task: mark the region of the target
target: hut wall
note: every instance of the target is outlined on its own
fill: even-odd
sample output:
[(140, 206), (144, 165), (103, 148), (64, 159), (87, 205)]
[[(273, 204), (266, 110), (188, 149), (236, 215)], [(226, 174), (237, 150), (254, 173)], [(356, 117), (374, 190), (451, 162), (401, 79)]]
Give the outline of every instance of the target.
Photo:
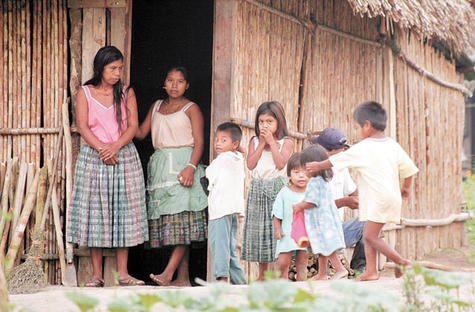
[[(54, 157), (62, 157), (54, 151), (61, 127), (61, 106), (67, 99), (67, 17), (66, 0), (39, 0), (31, 1), (8, 0), (0, 2), (0, 73), (2, 77), (0, 85), (0, 161), (3, 163), (17, 157), (20, 168), (29, 162), (31, 178), (36, 168), (44, 165)], [(45, 247), (45, 270), (49, 284), (56, 284), (60, 282), (58, 254), (52, 215), (50, 210), (45, 230), (48, 241)], [(27, 227), (19, 256), (28, 250), (30, 225), (35, 222), (32, 217)], [(63, 204), (64, 198), (64, 179), (57, 179), (58, 202)], [(63, 178), (64, 163), (60, 160), (57, 175)], [(27, 177), (26, 190), (32, 180)], [(10, 197), (10, 211), (13, 210), (13, 204)], [(18, 199), (23, 195), (17, 188)], [(17, 213), (20, 214), (21, 205), (19, 203)]]
[[(424, 77), (399, 58), (395, 57), (394, 62), (395, 89), (397, 105), (397, 139), (415, 161), (421, 172), (415, 177), (411, 201), (403, 207), (403, 217), (410, 219), (444, 219), (461, 212), (462, 195), (461, 188), (461, 157), (464, 117), (464, 98), (460, 92), (442, 86)], [(464, 240), (464, 232), (463, 223), (455, 222), (447, 225), (432, 227), (428, 226), (406, 227), (398, 235), (398, 246), (402, 253), (412, 258), (418, 258), (438, 248), (460, 247)], [(440, 53), (412, 37), (399, 31), (397, 43), (407, 56), (418, 64), (438, 77), (453, 83), (462, 83), (462, 76), (455, 71), (455, 62), (450, 62)]]
[[(417, 258), (438, 248), (461, 246), (463, 239), (463, 224), (459, 222), (444, 226), (426, 226), (427, 220), (444, 219), (459, 212), (461, 200), (459, 157), (463, 120), (463, 94), (429, 80), (404, 62), (392, 52), (390, 47), (377, 41), (387, 32), (386, 20), (379, 17), (371, 19), (355, 16), (346, 1), (258, 1), (234, 1), (225, 8), (216, 6), (216, 19), (225, 19), (223, 12), (234, 12), (228, 21), (233, 31), (227, 42), (215, 37), (215, 57), (214, 79), (223, 73), (223, 68), (217, 68), (219, 57), (225, 54), (219, 48), (226, 50), (226, 77), (230, 82), (229, 94), (219, 99), (225, 102), (214, 102), (214, 111), (218, 108), (243, 125), (244, 135), (242, 143), (246, 144), (254, 133), (252, 127), (258, 105), (264, 101), (277, 100), (284, 106), (289, 129), (297, 133), (296, 150), (300, 150), (304, 144), (303, 136), (308, 132), (314, 132), (330, 126), (342, 128), (348, 134), (351, 144), (359, 140), (352, 121), (352, 109), (363, 100), (375, 100), (383, 103), (388, 112), (387, 134), (400, 142), (421, 169), (415, 180), (411, 199), (403, 208), (403, 218), (420, 222), (421, 226), (394, 227), (384, 234), (387, 240), (406, 256)], [(462, 80), (455, 70), (455, 66), (431, 47), (399, 31), (397, 42), (409, 58), (441, 79), (454, 84)], [(254, 264), (243, 263), (251, 278), (256, 277)], [(313, 33), (308, 26), (308, 20), (318, 25)], [(224, 120), (227, 116), (213, 116), (215, 122)], [(347, 212), (346, 218), (357, 216), (357, 211)], [(223, 87), (214, 80), (213, 88)]]

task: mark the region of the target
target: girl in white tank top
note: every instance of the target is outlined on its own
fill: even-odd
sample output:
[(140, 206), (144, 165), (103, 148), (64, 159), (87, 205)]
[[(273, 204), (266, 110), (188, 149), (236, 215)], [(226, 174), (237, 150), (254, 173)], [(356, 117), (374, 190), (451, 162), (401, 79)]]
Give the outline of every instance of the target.
[(257, 261), (259, 265), (259, 280), (263, 280), (264, 274), (268, 267), (268, 263), (273, 262), (275, 258), (276, 241), (274, 237), (274, 228), (272, 216), (273, 203), (277, 194), (286, 183), (286, 164), (293, 151), (293, 142), (289, 137), (284, 112), (281, 104), (275, 101), (261, 103), (256, 113), (255, 126), (256, 135), (249, 143), (249, 153), (247, 157), (247, 166), (251, 171), (252, 180), (250, 186), (247, 206), (242, 258), (248, 261)]

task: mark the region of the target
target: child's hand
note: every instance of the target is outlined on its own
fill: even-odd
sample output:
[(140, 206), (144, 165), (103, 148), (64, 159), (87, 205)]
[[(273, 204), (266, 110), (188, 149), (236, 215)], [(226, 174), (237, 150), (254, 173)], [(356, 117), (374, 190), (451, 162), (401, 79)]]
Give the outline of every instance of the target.
[(298, 204), (295, 204), (291, 207), (293, 207), (293, 212), (296, 213), (304, 210), (304, 209), (300, 203), (296, 203)]
[(319, 164), (319, 162), (309, 162), (308, 164), (307, 162), (305, 166), (308, 174), (312, 174), (321, 170)]
[(192, 167), (187, 165), (178, 175), (177, 177), (180, 184), (186, 187), (190, 187), (193, 185), (194, 175), (195, 169)]
[(275, 139), (273, 133), (267, 128), (262, 128), (260, 134), (260, 135), (267, 145), (269, 145), (269, 146), (275, 142)]
[(351, 209), (358, 209), (359, 207), (359, 201), (358, 196), (347, 196), (346, 199), (345, 206)]

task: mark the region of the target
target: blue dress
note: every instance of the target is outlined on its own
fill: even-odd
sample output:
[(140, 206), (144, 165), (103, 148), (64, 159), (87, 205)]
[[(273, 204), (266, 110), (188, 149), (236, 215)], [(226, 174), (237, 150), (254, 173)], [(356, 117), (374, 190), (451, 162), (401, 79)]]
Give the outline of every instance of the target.
[(304, 201), (315, 205), (315, 207), (305, 210), (305, 224), (311, 247), (314, 254), (321, 254), (327, 256), (340, 249), (345, 248), (345, 244), (341, 221), (336, 206), (334, 202), (329, 184), (323, 177), (318, 176), (310, 179), (305, 192)]
[(281, 225), (284, 234), (281, 239), (277, 241), (275, 258), (277, 258), (280, 253), (284, 252), (288, 252), (296, 250), (307, 250), (304, 248), (299, 248), (295, 241), (291, 237), (291, 230), (293, 215), (293, 205), (302, 201), (304, 197), (304, 193), (294, 192), (289, 187), (285, 186), (280, 191), (277, 195), (273, 205), (272, 215), (282, 220)]

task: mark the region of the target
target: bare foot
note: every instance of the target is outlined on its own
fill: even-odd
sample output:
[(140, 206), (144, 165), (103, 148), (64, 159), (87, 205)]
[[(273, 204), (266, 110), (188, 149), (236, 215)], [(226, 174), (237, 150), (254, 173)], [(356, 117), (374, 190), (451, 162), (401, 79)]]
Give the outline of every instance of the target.
[(401, 266), (411, 266), (412, 264), (412, 263), (410, 260), (406, 259), (403, 260), (402, 260), (400, 265), (396, 265), (394, 269), (394, 272), (395, 278), (399, 278), (403, 276), (404, 272), (401, 270)]
[(192, 286), (190, 282), (188, 281), (184, 281), (174, 280), (176, 281), (172, 281), (169, 285), (169, 286), (182, 287), (190, 287)]
[(314, 276), (311, 280), (315, 281), (328, 280), (328, 276), (326, 275), (322, 275), (318, 274)]
[(158, 285), (161, 286), (168, 286), (171, 284), (171, 280), (166, 279), (165, 277), (160, 274), (161, 275), (155, 275), (151, 273), (149, 276), (152, 280), (154, 282)]
[(379, 275), (376, 273), (367, 273), (365, 272), (357, 277), (356, 276), (356, 281), (368, 281), (377, 280), (379, 279)]
[(348, 271), (346, 270), (342, 270), (344, 271), (335, 272), (335, 273), (331, 279), (334, 280), (336, 280), (346, 278), (348, 277)]

